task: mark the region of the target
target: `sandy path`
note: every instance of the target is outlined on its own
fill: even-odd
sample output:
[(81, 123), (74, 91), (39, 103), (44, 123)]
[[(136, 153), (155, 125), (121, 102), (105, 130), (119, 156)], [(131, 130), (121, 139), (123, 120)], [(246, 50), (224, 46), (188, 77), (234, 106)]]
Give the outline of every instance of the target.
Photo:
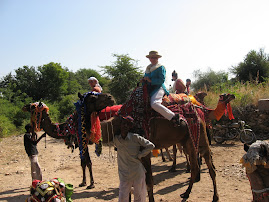
[[(94, 152), (94, 146), (89, 146), (91, 158), (93, 163), (93, 172), (96, 185), (94, 189), (86, 191), (85, 187), (77, 187), (82, 180), (82, 173), (80, 165), (80, 160), (76, 149), (73, 154), (69, 148), (68, 150), (62, 140), (57, 140), (47, 137), (47, 148), (45, 148), (45, 143), (44, 139), (38, 144), (39, 156), (39, 162), (42, 168), (43, 175), (43, 179), (50, 179), (56, 177), (62, 178), (66, 183), (70, 183), (74, 185), (74, 193), (71, 198), (76, 202), (93, 201), (117, 201), (119, 181), (117, 171), (117, 166), (116, 159), (109, 158), (109, 146), (103, 146), (103, 153), (101, 157), (97, 157)], [(3, 139), (0, 143), (0, 201), (16, 202), (20, 201), (24, 201), (29, 194), (29, 187), (31, 183), (30, 168), (30, 163), (23, 146), (23, 135)], [(211, 147), (213, 154), (213, 159), (217, 172), (217, 185), (220, 198), (220, 201), (233, 201), (242, 202), (251, 201), (252, 197), (249, 183), (244, 170), (238, 162), (244, 153), (242, 143), (238, 142), (227, 142), (230, 144), (217, 145), (213, 144)], [(154, 195), (156, 201), (181, 201), (179, 195), (187, 189), (187, 181), (191, 174), (185, 173), (185, 158), (178, 154), (177, 159), (177, 173), (171, 173), (167, 172), (172, 162), (162, 162), (160, 156), (152, 159), (155, 186), (154, 187)], [(212, 201), (213, 195), (213, 188), (211, 179), (209, 175), (207, 167), (203, 164), (201, 168), (201, 181), (195, 184), (190, 195), (190, 197), (187, 201), (193, 202), (202, 201)], [(116, 154), (111, 147), (111, 154)], [(89, 184), (88, 171), (87, 173), (87, 181)]]

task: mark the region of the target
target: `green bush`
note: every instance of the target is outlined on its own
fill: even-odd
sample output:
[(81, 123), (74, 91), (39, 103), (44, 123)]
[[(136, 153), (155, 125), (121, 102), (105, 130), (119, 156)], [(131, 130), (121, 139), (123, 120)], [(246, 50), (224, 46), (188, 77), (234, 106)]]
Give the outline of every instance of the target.
[(3, 138), (11, 135), (15, 133), (16, 131), (16, 127), (9, 118), (4, 115), (0, 115), (0, 138)]

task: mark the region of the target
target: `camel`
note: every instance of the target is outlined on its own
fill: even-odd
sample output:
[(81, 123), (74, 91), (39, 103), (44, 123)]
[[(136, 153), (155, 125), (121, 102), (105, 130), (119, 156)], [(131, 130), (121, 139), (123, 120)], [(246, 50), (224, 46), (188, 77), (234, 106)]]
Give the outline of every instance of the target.
[(250, 183), (252, 191), (253, 199), (253, 201), (269, 202), (269, 142), (267, 141), (261, 141), (259, 140), (249, 146), (245, 144), (244, 149), (247, 153), (241, 158), (240, 162), (242, 166), (246, 168), (246, 173)]
[[(204, 117), (208, 117), (209, 121), (215, 120), (219, 120), (224, 114), (227, 106), (230, 107), (229, 105), (230, 101), (234, 100), (235, 98), (235, 96), (231, 94), (221, 94), (217, 106), (214, 110), (212, 109), (206, 109), (202, 104), (199, 108), (203, 114)], [(176, 170), (176, 157), (177, 149), (175, 145), (173, 147), (173, 158), (172, 158), (168, 150), (168, 148), (165, 148), (167, 153), (168, 153), (169, 160), (171, 159), (173, 160), (173, 164), (171, 168), (168, 170), (171, 172), (175, 172)], [(187, 167), (187, 168), (186, 172), (190, 172), (190, 163), (187, 154), (183, 148), (183, 151), (186, 157)], [(203, 93), (198, 94), (197, 98), (200, 94), (202, 97), (202, 101), (206, 94), (204, 93)], [(181, 146), (180, 144), (177, 144), (179, 151), (182, 151)], [(210, 143), (209, 131), (207, 131), (207, 136)], [(231, 119), (233, 118), (232, 114), (229, 114), (229, 118)], [(164, 159), (163, 153), (161, 149), (162, 159)], [(199, 163), (201, 162), (201, 159), (198, 159)]]
[[(86, 128), (87, 139), (90, 135), (91, 131), (91, 124), (89, 120), (92, 112), (98, 112), (107, 107), (108, 106), (112, 106), (115, 102), (114, 98), (109, 94), (103, 93), (99, 94), (93, 93), (89, 93), (83, 96), (79, 93), (78, 95), (81, 101), (85, 102), (86, 108), (86, 114), (85, 118), (86, 125), (85, 130)], [(69, 129), (70, 122), (67, 122), (59, 124), (52, 123), (52, 122), (48, 113), (46, 110), (43, 110), (41, 116), (40, 127), (50, 136), (57, 139), (64, 139), (66, 144), (70, 147), (74, 150), (74, 143), (77, 147), (78, 143), (78, 138), (76, 134), (64, 134), (64, 130), (65, 132), (67, 127)], [(94, 188), (94, 181), (92, 171), (92, 165), (91, 160), (89, 154), (87, 144), (85, 153), (81, 159), (81, 165), (83, 173), (83, 177), (82, 182), (79, 186), (86, 186), (86, 166), (88, 167), (90, 175), (90, 185), (86, 188), (89, 189)], [(79, 117), (77, 111), (72, 114), (72, 122), (75, 124), (73, 129), (78, 130), (78, 126), (77, 121)], [(22, 108), (23, 111), (32, 112), (38, 105), (28, 104)], [(40, 101), (39, 106), (43, 105)]]

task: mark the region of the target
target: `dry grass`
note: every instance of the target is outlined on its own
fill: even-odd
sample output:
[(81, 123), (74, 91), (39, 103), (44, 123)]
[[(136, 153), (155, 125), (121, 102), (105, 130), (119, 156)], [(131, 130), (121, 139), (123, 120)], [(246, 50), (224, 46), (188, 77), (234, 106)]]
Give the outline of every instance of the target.
[(216, 107), (219, 95), (225, 93), (229, 93), (233, 94), (237, 97), (236, 98), (231, 104), (235, 107), (245, 107), (249, 105), (252, 105), (257, 106), (258, 104), (258, 100), (261, 99), (268, 99), (269, 97), (269, 81), (263, 83), (257, 84), (254, 82), (241, 83), (237, 83), (234, 85), (227, 85), (223, 86), (217, 90), (213, 91), (204, 91), (208, 94), (205, 98), (205, 102), (207, 106), (211, 108), (215, 108)]

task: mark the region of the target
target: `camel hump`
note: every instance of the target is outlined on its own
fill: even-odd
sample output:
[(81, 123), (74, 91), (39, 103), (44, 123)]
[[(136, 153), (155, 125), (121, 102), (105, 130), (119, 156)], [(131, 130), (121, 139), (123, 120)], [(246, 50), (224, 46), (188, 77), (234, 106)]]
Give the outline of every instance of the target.
[(185, 104), (191, 102), (196, 105), (200, 106), (202, 104), (198, 102), (195, 97), (191, 95), (187, 95), (184, 93), (177, 94), (171, 93), (167, 96), (166, 94), (163, 98), (162, 104), (166, 106), (172, 105), (175, 104), (181, 104), (179, 105)]

